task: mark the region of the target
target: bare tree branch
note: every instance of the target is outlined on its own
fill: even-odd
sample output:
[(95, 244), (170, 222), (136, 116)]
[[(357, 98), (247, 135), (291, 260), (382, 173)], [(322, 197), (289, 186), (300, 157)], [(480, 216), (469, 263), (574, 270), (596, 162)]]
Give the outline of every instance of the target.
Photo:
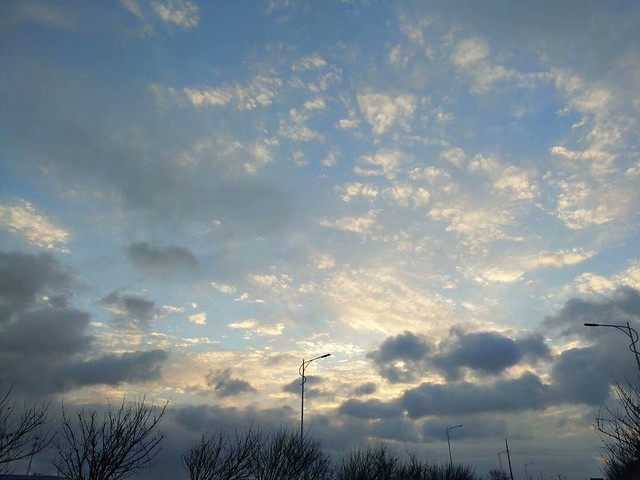
[(12, 400), (12, 387), (0, 398), (0, 472), (8, 471), (9, 463), (33, 456), (49, 447), (56, 432), (44, 427), (49, 421), (48, 412), (51, 401), (44, 401), (31, 404), (24, 403), (20, 414), (16, 409), (16, 402)]
[(107, 410), (103, 416), (102, 420), (98, 420), (98, 411), (81, 409), (77, 414), (75, 422), (68, 416), (63, 405), (62, 422), (62, 442), (58, 446), (58, 456), (54, 465), (60, 474), (71, 480), (119, 480), (130, 476), (151, 463), (160, 450), (160, 443), (165, 435), (154, 432), (168, 405), (168, 400), (163, 406), (147, 405), (144, 398), (128, 403), (125, 398), (117, 408), (108, 403)]

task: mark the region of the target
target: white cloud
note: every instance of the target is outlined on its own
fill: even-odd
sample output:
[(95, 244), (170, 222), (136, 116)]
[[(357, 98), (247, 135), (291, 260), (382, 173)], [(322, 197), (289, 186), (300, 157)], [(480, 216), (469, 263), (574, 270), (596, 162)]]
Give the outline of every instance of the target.
[(500, 168), (500, 164), (498, 160), (492, 157), (486, 157), (481, 154), (477, 154), (469, 164), (468, 170), (472, 172), (479, 171), (492, 172)]
[(531, 174), (520, 169), (514, 166), (510, 166), (504, 170), (500, 178), (493, 183), (494, 188), (504, 194), (512, 198), (520, 200), (531, 200), (537, 197), (539, 194), (537, 185), (533, 184), (530, 179)]
[(177, 307), (169, 305), (163, 305), (160, 310), (161, 317), (162, 316), (167, 316), (173, 314), (180, 313), (184, 312), (184, 307)]
[(359, 217), (355, 217), (349, 216), (333, 220), (325, 219), (321, 220), (320, 225), (326, 227), (360, 234), (364, 235), (370, 233), (375, 226), (376, 211), (370, 211), (367, 216)]
[(576, 278), (574, 282), (577, 291), (584, 294), (591, 294), (595, 293), (600, 294), (614, 290), (616, 287), (615, 283), (605, 277), (591, 273), (583, 273)]
[(322, 110), (326, 108), (326, 104), (324, 99), (322, 98), (316, 98), (316, 99), (309, 101), (305, 102), (304, 105), (304, 109), (309, 110)]
[(489, 46), (485, 41), (475, 38), (469, 38), (460, 42), (452, 56), (452, 60), (455, 65), (466, 68), (474, 65), (488, 57), (489, 53)]
[(623, 206), (628, 204), (628, 200), (620, 196), (624, 192), (609, 190), (607, 195), (602, 191), (596, 191), (584, 181), (561, 181), (555, 183), (560, 191), (557, 198), (556, 216), (562, 220), (568, 228), (575, 230), (586, 228), (593, 225), (601, 225), (609, 222), (620, 214)]
[(277, 77), (258, 75), (245, 84), (232, 84), (215, 87), (210, 86), (202, 87), (186, 87), (179, 91), (168, 87), (154, 86), (154, 91), (158, 92), (166, 98), (173, 96), (180, 106), (182, 104), (182, 94), (191, 105), (198, 107), (208, 107), (225, 106), (233, 102), (239, 110), (252, 110), (259, 106), (268, 106), (275, 100), (282, 85), (282, 80)]
[(525, 259), (521, 262), (524, 268), (531, 269), (546, 267), (560, 268), (564, 266), (570, 266), (578, 264), (594, 256), (596, 252), (590, 251), (584, 251), (580, 249), (575, 249), (571, 250), (565, 250), (557, 252), (542, 252), (536, 255), (531, 256)]
[(341, 199), (345, 202), (349, 202), (357, 197), (362, 197), (371, 200), (375, 199), (378, 195), (378, 190), (376, 186), (369, 184), (365, 184), (357, 182), (354, 182), (339, 186), (336, 186), (336, 190), (341, 194)]
[(52, 223), (49, 219), (42, 215), (37, 214), (34, 206), (29, 201), (21, 200), (18, 205), (12, 206), (4, 205), (0, 205), (0, 227), (4, 227), (10, 231), (23, 235), (31, 245), (49, 249), (55, 249), (65, 252), (69, 250), (58, 245), (67, 243), (69, 236), (68, 231), (58, 227)]
[(229, 294), (236, 292), (236, 288), (232, 286), (225, 284), (220, 284), (215, 282), (211, 282), (211, 284), (214, 288), (222, 293)]
[(397, 45), (389, 52), (388, 60), (390, 64), (399, 66), (403, 68), (407, 67), (413, 57), (413, 52), (403, 49), (401, 45)]
[(560, 146), (553, 146), (550, 151), (553, 156), (560, 156), (569, 160), (576, 161), (584, 161), (594, 174), (598, 176), (608, 174), (614, 172), (613, 164), (617, 157), (615, 155), (605, 151), (590, 150), (576, 151), (572, 151)]
[(199, 325), (205, 325), (206, 323), (207, 318), (207, 314), (203, 312), (201, 313), (200, 313), (189, 316), (189, 321), (192, 323)]
[[(627, 286), (636, 289), (640, 289), (640, 261), (633, 261), (627, 269), (609, 278), (589, 272), (584, 273), (575, 278), (573, 288), (580, 293), (587, 294), (605, 294), (614, 290), (620, 286)], [(567, 290), (571, 290), (570, 286)]]
[(307, 113), (301, 112), (294, 108), (289, 111), (290, 122), (283, 121), (282, 119), (279, 130), (279, 134), (294, 141), (303, 142), (307, 142), (315, 140), (320, 141), (324, 141), (324, 136), (317, 131), (311, 129), (306, 124), (309, 118), (309, 114)]
[(465, 151), (462, 148), (456, 147), (443, 152), (441, 155), (442, 158), (447, 161), (459, 168), (463, 166), (464, 161), (466, 157)]
[(336, 263), (334, 257), (328, 254), (319, 255), (315, 260), (316, 267), (321, 270), (329, 269), (334, 267)]
[(487, 208), (465, 202), (460, 202), (449, 206), (439, 203), (429, 211), (429, 215), (436, 221), (447, 221), (449, 225), (444, 229), (448, 232), (454, 232), (462, 237), (462, 243), (474, 249), (500, 239), (515, 239), (507, 235), (504, 231), (504, 227), (511, 223), (513, 219), (512, 214), (505, 210)]
[(520, 280), (522, 276), (525, 272), (521, 270), (510, 270), (495, 268), (491, 268), (482, 272), (482, 276), (475, 279), (480, 283), (486, 284), (491, 283), (512, 283)]
[(248, 281), (260, 289), (280, 291), (288, 289), (292, 282), (292, 278), (288, 275), (284, 274), (276, 275), (268, 275), (252, 274), (248, 276)]
[(377, 152), (373, 155), (363, 155), (358, 158), (358, 163), (365, 167), (357, 166), (354, 169), (354, 173), (363, 176), (385, 176), (390, 180), (395, 177), (400, 166), (406, 163), (413, 161), (413, 156), (404, 152), (397, 150), (390, 150), (384, 149)]
[(481, 94), (485, 93), (497, 82), (503, 80), (508, 80), (515, 77), (524, 83), (531, 83), (531, 80), (539, 77), (535, 74), (518, 74), (513, 70), (507, 69), (502, 66), (490, 63), (488, 59), (490, 51), (488, 44), (483, 39), (473, 38), (469, 38), (460, 42), (451, 56), (452, 63), (469, 75), (472, 81), (471, 89), (472, 93)]
[(303, 57), (293, 63), (292, 68), (293, 71), (302, 71), (320, 68), (326, 67), (327, 63), (324, 59), (317, 54), (307, 56)]
[(327, 279), (323, 287), (340, 322), (356, 330), (360, 334), (368, 332), (378, 332), (388, 335), (397, 334), (409, 330), (413, 332), (446, 331), (453, 324), (452, 305), (448, 300), (424, 288), (424, 278), (419, 280), (388, 266), (374, 265), (368, 268), (337, 270), (333, 276)]
[(387, 199), (389, 199), (398, 204), (405, 207), (409, 206), (411, 198), (413, 193), (413, 189), (411, 185), (404, 183), (397, 183), (392, 186), (383, 189), (383, 196)]
[(426, 17), (417, 18), (412, 16), (408, 18), (406, 15), (402, 14), (399, 19), (400, 29), (402, 33), (406, 36), (409, 41), (420, 45), (424, 45), (424, 29), (433, 23), (430, 18)]
[(252, 319), (241, 322), (227, 324), (228, 328), (237, 329), (241, 329), (250, 330), (260, 336), (274, 336), (281, 335), (284, 328), (284, 324), (280, 323), (274, 324), (262, 324), (257, 321)]
[(415, 206), (418, 207), (427, 205), (430, 201), (431, 195), (429, 191), (421, 187), (420, 187), (413, 193), (413, 201)]
[(417, 167), (413, 169), (409, 172), (409, 179), (414, 181), (419, 180), (426, 180), (432, 183), (438, 179), (450, 179), (451, 177), (450, 173), (445, 170), (430, 166), (422, 168), (421, 167)]
[(174, 24), (186, 29), (192, 28), (197, 26), (200, 19), (199, 10), (198, 6), (187, 0), (169, 0), (169, 2), (165, 4), (158, 1), (152, 1), (152, 7), (157, 14), (166, 24)]
[(338, 164), (338, 160), (340, 156), (340, 151), (334, 148), (333, 148), (321, 162), (323, 166), (329, 167), (333, 167), (337, 165)]
[(372, 126), (372, 131), (379, 136), (389, 130), (394, 124), (399, 123), (407, 130), (409, 130), (409, 125), (407, 121), (413, 116), (417, 106), (417, 98), (415, 95), (407, 94), (398, 95), (394, 97), (386, 94), (359, 94), (357, 98), (360, 109), (366, 121)]
[(284, 137), (297, 142), (324, 141), (324, 136), (317, 131), (312, 129), (305, 125), (295, 124), (288, 124), (283, 122), (280, 126), (279, 130), (279, 134)]

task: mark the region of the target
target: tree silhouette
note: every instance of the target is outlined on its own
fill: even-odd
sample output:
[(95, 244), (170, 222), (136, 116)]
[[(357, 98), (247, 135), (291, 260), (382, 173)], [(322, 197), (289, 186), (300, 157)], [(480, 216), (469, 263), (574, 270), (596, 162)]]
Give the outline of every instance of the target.
[(189, 474), (190, 480), (240, 480), (246, 478), (251, 467), (251, 456), (259, 447), (263, 440), (262, 434), (254, 432), (250, 427), (243, 435), (236, 431), (234, 436), (221, 433), (216, 434), (209, 432), (203, 434), (199, 441), (190, 447), (182, 457), (182, 461)]
[(604, 406), (606, 414), (609, 418), (604, 418), (599, 414), (596, 418), (595, 427), (600, 434), (603, 441), (604, 461), (603, 473), (608, 480), (630, 480), (640, 478), (640, 386), (627, 381), (625, 386), (616, 381), (614, 385), (614, 389), (617, 399), (617, 407)]
[(12, 387), (0, 398), (0, 473), (9, 471), (9, 463), (30, 457), (44, 450), (51, 444), (54, 434), (51, 430), (44, 428), (49, 421), (48, 412), (50, 405), (50, 401), (44, 401), (31, 404), (24, 403), (23, 408), (18, 412), (16, 408), (16, 401), (12, 400)]
[(62, 433), (62, 441), (58, 446), (58, 455), (54, 465), (60, 474), (69, 480), (118, 480), (128, 477), (138, 470), (150, 464), (158, 453), (164, 434), (154, 432), (166, 409), (168, 402), (160, 407), (145, 404), (144, 398), (131, 402), (123, 401), (117, 409), (109, 403), (101, 420), (96, 410), (80, 410), (75, 416), (75, 422), (68, 417), (63, 406)]

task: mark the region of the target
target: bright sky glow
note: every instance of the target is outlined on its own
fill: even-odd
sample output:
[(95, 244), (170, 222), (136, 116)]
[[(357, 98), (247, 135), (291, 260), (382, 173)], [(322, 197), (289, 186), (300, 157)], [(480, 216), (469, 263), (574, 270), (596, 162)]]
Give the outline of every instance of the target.
[(97, 403), (126, 394), (173, 401), (167, 424), (170, 457), (210, 424), (228, 427), (255, 418), (266, 423), (297, 422), (299, 411), (298, 365), (304, 359), (332, 352), (309, 367), (308, 429), (338, 451), (382, 440), (434, 462), (447, 462), (445, 427), (465, 424), (451, 433), (456, 459), (484, 473), (493, 468), (508, 436), (517, 468), (526, 462), (573, 479), (598, 476), (598, 437), (591, 426), (600, 404), (607, 399), (612, 375), (634, 374), (635, 364), (621, 332), (582, 328), (583, 321), (638, 323), (640, 316), (640, 262), (638, 243), (640, 192), (640, 7), (633, 2), (391, 1), (362, 0), (219, 2), (177, 0), (82, 2), (24, 0), (1, 3), (0, 309), (0, 379), (26, 395), (62, 398), (70, 404)]

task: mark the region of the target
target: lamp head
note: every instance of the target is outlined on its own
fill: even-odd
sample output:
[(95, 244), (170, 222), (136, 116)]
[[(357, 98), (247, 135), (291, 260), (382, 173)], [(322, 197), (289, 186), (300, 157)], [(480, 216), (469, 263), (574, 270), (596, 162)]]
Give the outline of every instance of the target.
[(600, 324), (596, 323), (584, 323), (584, 326), (591, 327), (597, 327), (601, 326)]
[(326, 353), (328, 354), (325, 354), (319, 357), (320, 358), (325, 358), (331, 356), (331, 353)]

